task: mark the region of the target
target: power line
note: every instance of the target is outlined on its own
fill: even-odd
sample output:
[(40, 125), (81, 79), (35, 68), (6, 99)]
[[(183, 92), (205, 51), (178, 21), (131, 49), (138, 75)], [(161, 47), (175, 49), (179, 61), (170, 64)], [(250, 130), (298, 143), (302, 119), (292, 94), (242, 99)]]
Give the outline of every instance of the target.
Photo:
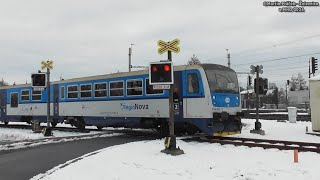
[(266, 62), (275, 61), (283, 60), (288, 59), (301, 57), (314, 55), (319, 54), (320, 54), (320, 52), (315, 52), (317, 53), (306, 54), (294, 56), (285, 57), (281, 58), (273, 59), (258, 61), (246, 63), (238, 64), (233, 65), (235, 66), (239, 66), (251, 64), (256, 63)]
[(316, 37), (320, 37), (320, 34), (316, 35), (315, 35), (302, 38), (291, 41), (284, 42), (276, 44), (269, 46), (265, 46), (265, 47), (246, 50), (236, 53), (234, 53), (234, 55), (238, 55), (239, 57), (239, 54), (244, 54), (242, 53), (253, 51), (257, 51), (258, 49), (258, 51), (267, 49), (271, 48), (275, 48), (279, 46), (285, 45), (293, 43), (300, 41), (307, 40), (305, 39), (310, 39)]

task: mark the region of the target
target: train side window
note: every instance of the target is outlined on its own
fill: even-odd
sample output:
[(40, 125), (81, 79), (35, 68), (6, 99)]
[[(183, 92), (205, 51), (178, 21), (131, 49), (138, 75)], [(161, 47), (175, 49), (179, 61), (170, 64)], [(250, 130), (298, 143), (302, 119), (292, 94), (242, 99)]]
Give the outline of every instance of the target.
[(149, 82), (149, 78), (146, 78), (146, 93), (147, 95), (156, 94), (163, 94), (164, 91), (163, 90), (159, 90), (153, 89), (153, 85), (150, 85)]
[(32, 90), (32, 100), (41, 100), (42, 92), (43, 91), (36, 91)]
[(123, 96), (124, 91), (123, 88), (124, 90), (124, 85), (123, 81), (116, 81), (114, 82), (110, 82), (110, 97)]
[(199, 93), (199, 84), (198, 77), (196, 73), (190, 73), (190, 75), (189, 73), (187, 77), (188, 85), (188, 93)]
[(30, 99), (30, 91), (28, 90), (22, 90), (21, 93), (21, 101), (29, 101)]
[(18, 106), (18, 93), (11, 93), (10, 98), (10, 107), (15, 108), (19, 107)]
[(127, 83), (127, 96), (133, 96), (142, 95), (142, 80), (128, 80)]
[(95, 84), (94, 85), (94, 97), (107, 97), (107, 83), (97, 83)]
[(65, 97), (65, 88), (66, 87), (62, 86), (60, 88), (60, 95), (61, 99), (64, 99)]
[(80, 97), (83, 98), (88, 98), (92, 97), (92, 85), (90, 84), (84, 84), (86, 85), (81, 85), (80, 88), (81, 93), (80, 91)]
[(67, 88), (68, 92), (68, 96), (66, 96), (70, 99), (78, 98), (78, 86), (76, 85), (72, 85), (74, 86), (68, 86)]

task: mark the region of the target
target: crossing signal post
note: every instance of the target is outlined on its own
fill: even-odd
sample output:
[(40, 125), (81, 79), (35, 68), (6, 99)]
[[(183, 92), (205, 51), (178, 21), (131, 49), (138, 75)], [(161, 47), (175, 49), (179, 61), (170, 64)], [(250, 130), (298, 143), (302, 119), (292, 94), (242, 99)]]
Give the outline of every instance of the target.
[(47, 101), (47, 127), (44, 132), (44, 136), (52, 136), (52, 134), (50, 126), (50, 70), (53, 69), (53, 61), (49, 60), (45, 61), (42, 61), (41, 64), (41, 68), (42, 70), (46, 69), (47, 71), (46, 75), (46, 79)]
[(178, 46), (180, 42), (179, 39), (174, 39), (173, 41), (167, 42), (160, 40), (158, 42), (158, 52), (160, 55), (166, 52), (168, 52), (168, 61), (155, 63), (154, 64), (150, 63), (149, 70), (149, 72), (150, 84), (157, 85), (157, 84), (162, 85), (170, 84), (169, 95), (169, 131), (170, 135), (169, 136), (165, 138), (165, 149), (160, 151), (167, 154), (175, 155), (179, 155), (184, 154), (184, 151), (179, 148), (176, 147), (176, 137), (174, 133), (174, 115), (173, 92), (173, 84), (174, 82), (172, 62), (172, 52), (178, 53), (181, 50)]
[(255, 128), (252, 130), (250, 130), (250, 133), (260, 134), (261, 135), (265, 135), (265, 131), (263, 130), (261, 130), (261, 122), (259, 122), (259, 93), (260, 81), (259, 74), (262, 74), (263, 72), (263, 67), (262, 65), (258, 66), (260, 65), (255, 66), (251, 65), (250, 68), (251, 68), (251, 72), (252, 74), (256, 73), (255, 86), (256, 102), (256, 117)]

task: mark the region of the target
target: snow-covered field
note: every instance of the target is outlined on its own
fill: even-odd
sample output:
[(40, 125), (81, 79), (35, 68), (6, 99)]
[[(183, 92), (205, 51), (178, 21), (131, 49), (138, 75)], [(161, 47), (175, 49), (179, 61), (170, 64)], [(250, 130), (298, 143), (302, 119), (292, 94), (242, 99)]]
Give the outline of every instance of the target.
[[(185, 154), (178, 156), (167, 155), (160, 152), (164, 147), (163, 140), (157, 140), (137, 142), (111, 147), (87, 154), (83, 156), (56, 167), (43, 174), (36, 175), (33, 180), (43, 179), (52, 180), (69, 180), (73, 179), (82, 180), (93, 179), (97, 180), (104, 179), (112, 179), (117, 180), (130, 179), (150, 179), (154, 180), (173, 179), (196, 179), (259, 180), (274, 179), (281, 180), (285, 179), (298, 180), (304, 179), (313, 180), (319, 180), (320, 154), (307, 152), (299, 153), (299, 163), (293, 163), (293, 151), (282, 151), (275, 149), (269, 149), (265, 150), (260, 148), (236, 147), (232, 145), (224, 145), (192, 142), (188, 143), (181, 140), (181, 139), (176, 142), (185, 152)], [(311, 130), (311, 122), (298, 122), (294, 124), (271, 121), (262, 121), (262, 127), (266, 132), (265, 136), (250, 134), (248, 131), (254, 127), (254, 120), (246, 119), (242, 121), (248, 125), (244, 127), (241, 135), (234, 136), (245, 137), (288, 140), (314, 142), (320, 143), (320, 137), (305, 134), (305, 129), (307, 125)]]

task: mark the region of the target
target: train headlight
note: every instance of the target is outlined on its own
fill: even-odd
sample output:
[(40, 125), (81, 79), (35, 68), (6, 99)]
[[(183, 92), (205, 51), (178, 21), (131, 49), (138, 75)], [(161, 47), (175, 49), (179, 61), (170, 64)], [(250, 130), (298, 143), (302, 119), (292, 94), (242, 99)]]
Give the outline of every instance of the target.
[(236, 97), (237, 101), (239, 98), (237, 95)]
[(215, 95), (214, 97), (213, 95), (213, 99), (216, 99)]

